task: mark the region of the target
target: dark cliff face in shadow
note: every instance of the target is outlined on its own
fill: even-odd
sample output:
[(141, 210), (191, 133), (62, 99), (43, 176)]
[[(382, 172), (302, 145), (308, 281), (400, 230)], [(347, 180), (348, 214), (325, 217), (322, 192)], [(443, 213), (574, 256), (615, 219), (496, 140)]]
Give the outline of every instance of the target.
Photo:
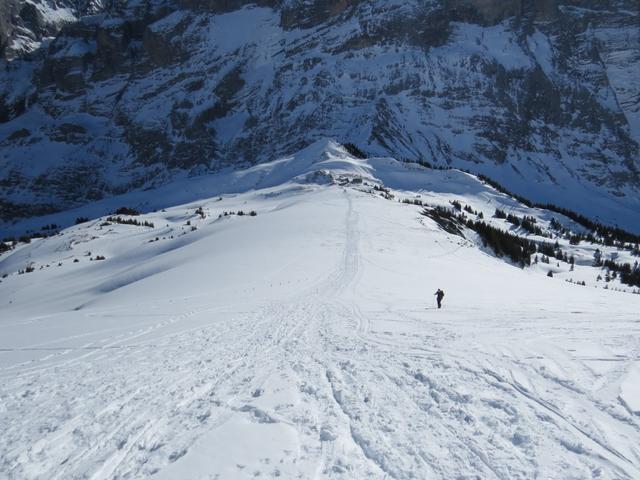
[(17, 0), (7, 0), (0, 3), (0, 57), (5, 57), (5, 51), (15, 29), (15, 16), (17, 12)]

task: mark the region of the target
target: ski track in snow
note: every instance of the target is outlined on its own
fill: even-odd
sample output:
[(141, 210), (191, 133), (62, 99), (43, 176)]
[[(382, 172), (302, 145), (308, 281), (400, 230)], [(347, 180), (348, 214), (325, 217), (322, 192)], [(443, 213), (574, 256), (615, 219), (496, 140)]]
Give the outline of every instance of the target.
[[(485, 478), (490, 479), (571, 478), (640, 479), (640, 417), (621, 401), (611, 387), (621, 383), (640, 354), (637, 319), (623, 312), (603, 325), (596, 323), (606, 309), (594, 314), (573, 315), (568, 326), (566, 312), (526, 308), (496, 308), (495, 312), (472, 305), (457, 305), (455, 314), (448, 295), (443, 312), (373, 299), (364, 281), (373, 270), (392, 272), (395, 266), (372, 254), (377, 230), (371, 228), (371, 201), (362, 194), (333, 188), (339, 195), (335, 216), (337, 263), (326, 266), (325, 278), (291, 291), (285, 298), (237, 305), (176, 298), (170, 312), (149, 313), (149, 323), (134, 323), (130, 331), (104, 329), (80, 346), (63, 347), (72, 336), (14, 349), (1, 344), (0, 355), (41, 350), (39, 359), (4, 364), (0, 372), (0, 477), (13, 479), (34, 478), (60, 479), (165, 478)], [(625, 352), (619, 357), (585, 356), (562, 345), (592, 341), (595, 336)], [(147, 314), (136, 309), (94, 307), (83, 315), (144, 319)], [(392, 230), (393, 215), (381, 216), (377, 228)], [(453, 255), (463, 247), (452, 243), (444, 255)], [(286, 279), (286, 268), (273, 276)]]

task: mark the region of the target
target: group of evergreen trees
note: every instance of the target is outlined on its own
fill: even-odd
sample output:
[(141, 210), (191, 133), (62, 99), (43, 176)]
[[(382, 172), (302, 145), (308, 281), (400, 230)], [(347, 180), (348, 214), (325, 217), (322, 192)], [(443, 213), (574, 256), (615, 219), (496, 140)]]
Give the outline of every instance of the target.
[(628, 285), (640, 287), (640, 267), (637, 260), (633, 266), (628, 263), (619, 264), (612, 260), (605, 260), (599, 259), (596, 265), (607, 269), (607, 277), (611, 278), (609, 272), (613, 272), (613, 278), (615, 278), (616, 273), (618, 274), (621, 282)]
[(528, 232), (535, 235), (547, 237), (550, 236), (544, 232), (537, 224), (537, 219), (532, 216), (523, 216), (522, 218), (510, 213), (508, 214), (504, 211), (498, 208), (494, 212), (494, 217), (507, 220), (508, 222), (517, 227), (521, 227)]
[(640, 244), (640, 236), (629, 232), (617, 227), (612, 227), (601, 224), (573, 211), (551, 204), (541, 204), (536, 207), (557, 212), (571, 219), (580, 224), (600, 237), (606, 242), (616, 242)]
[[(422, 214), (431, 218), (442, 228), (450, 234), (462, 235), (462, 225), (478, 233), (484, 245), (490, 247), (499, 257), (507, 257), (512, 261), (522, 266), (529, 266), (531, 262), (531, 256), (535, 254), (536, 264), (540, 254), (542, 263), (550, 263), (550, 257), (570, 264), (572, 269), (575, 262), (574, 256), (563, 252), (558, 241), (553, 244), (548, 242), (535, 242), (492, 226), (483, 221), (469, 219), (462, 211), (470, 212), (457, 201), (452, 201), (452, 209), (440, 206), (424, 208)], [(607, 268), (618, 273), (622, 282), (634, 286), (640, 286), (640, 269), (637, 264), (633, 267), (629, 264), (618, 264), (610, 260), (603, 260), (597, 251), (594, 265)], [(497, 209), (495, 217), (507, 219), (512, 224), (522, 226), (527, 224), (526, 230), (535, 233), (535, 228), (539, 228), (536, 224), (535, 218), (527, 216), (520, 218)], [(405, 203), (414, 203), (409, 200)]]
[[(462, 226), (466, 226), (478, 233), (484, 245), (489, 247), (500, 257), (506, 256), (514, 262), (523, 266), (531, 264), (531, 256), (537, 252), (536, 243), (492, 226), (480, 219), (475, 220), (467, 218), (463, 213), (455, 213), (453, 209), (438, 206), (426, 208), (422, 214), (432, 219), (447, 232), (458, 235), (462, 235)], [(455, 201), (451, 203), (458, 212), (464, 209), (460, 204), (456, 205)]]
[(537, 222), (535, 218), (531, 216), (524, 216), (521, 222), (521, 227), (529, 232), (529, 233), (540, 236), (547, 236), (540, 227), (536, 224)]
[(449, 233), (454, 235), (463, 236), (461, 226), (464, 222), (464, 218), (460, 217), (453, 213), (451, 209), (439, 206), (425, 208), (421, 213), (421, 214), (432, 219), (444, 230)]
[[(634, 234), (618, 227), (613, 227), (601, 224), (571, 210), (552, 204), (543, 204), (535, 203), (519, 195), (513, 193), (508, 190), (499, 183), (484, 175), (480, 174), (478, 178), (495, 189), (517, 200), (521, 203), (531, 208), (541, 208), (561, 214), (590, 230), (595, 235), (593, 243), (598, 243), (598, 236), (604, 244), (609, 246), (617, 244), (640, 244), (640, 235)], [(561, 225), (554, 219), (552, 219), (552, 228), (555, 221), (557, 225)]]
[[(601, 227), (602, 229), (589, 232), (583, 233), (574, 233), (564, 226), (553, 217), (550, 222), (550, 228), (569, 240), (572, 245), (579, 245), (582, 240), (594, 244), (598, 244), (606, 246), (613, 246), (617, 248), (631, 251), (635, 256), (640, 256), (640, 245), (631, 241), (622, 240), (622, 237), (618, 238), (614, 235), (603, 233), (603, 229), (607, 229), (610, 227)], [(633, 240), (634, 236), (628, 233), (623, 237), (628, 240)]]
[[(550, 222), (550, 228), (563, 237), (568, 239), (571, 245), (579, 245), (581, 241), (586, 241), (592, 244), (599, 244), (607, 246), (612, 246), (630, 251), (636, 256), (640, 256), (640, 244), (631, 242), (636, 238), (640, 238), (623, 230), (603, 226), (582, 217), (583, 223), (595, 229), (594, 232), (582, 233), (574, 233), (564, 226), (553, 217)], [(498, 208), (496, 208), (494, 218), (504, 219), (510, 223), (517, 227), (521, 227), (529, 233), (545, 237), (550, 238), (550, 234), (542, 230), (537, 224), (537, 220), (532, 216), (525, 216), (521, 218)], [(579, 214), (574, 214), (575, 218), (580, 218)]]
[(236, 212), (232, 211), (224, 211), (223, 213), (219, 214), (218, 218), (222, 218), (222, 217), (235, 215), (240, 216), (248, 215), (249, 216), (257, 216), (257, 212), (254, 210), (247, 212), (242, 211), (244, 210), (240, 210)]
[(120, 207), (113, 213), (116, 215), (125, 215), (136, 216), (140, 215), (140, 212), (135, 209), (128, 207)]
[(106, 221), (101, 224), (101, 226), (107, 226), (113, 223), (140, 226), (154, 228), (154, 223), (147, 221), (143, 221), (141, 222), (135, 219), (127, 219), (120, 217), (108, 216)]
[[(447, 208), (439, 206), (425, 208), (422, 214), (431, 218), (442, 228), (449, 233), (462, 235), (462, 226), (472, 229), (479, 235), (484, 245), (490, 247), (499, 257), (507, 257), (521, 266), (529, 266), (531, 262), (531, 256), (536, 254), (535, 258), (536, 264), (540, 253), (543, 263), (549, 263), (550, 257), (569, 264), (572, 270), (576, 259), (561, 250), (558, 240), (553, 244), (546, 242), (537, 242), (526, 239), (494, 227), (481, 220), (473, 220), (466, 217), (462, 210), (470, 212), (457, 201), (451, 201), (453, 208)], [(613, 272), (613, 278), (619, 276), (621, 282), (628, 285), (640, 287), (640, 267), (637, 261), (633, 266), (628, 263), (619, 264), (611, 260), (603, 260), (601, 253), (598, 249), (594, 256), (594, 265), (608, 270), (606, 277), (610, 277), (609, 272)], [(511, 224), (522, 226), (525, 222), (537, 228), (535, 218), (526, 216), (521, 219), (497, 208), (495, 217), (507, 219)], [(554, 275), (549, 270), (549, 276)]]
[(402, 200), (403, 205), (404, 204), (410, 204), (419, 206), (423, 206), (424, 205), (422, 201), (419, 199), (415, 199), (411, 200), (406, 198)]
[(483, 221), (477, 220), (467, 220), (466, 226), (478, 233), (485, 246), (489, 246), (499, 256), (506, 256), (514, 262), (524, 266), (529, 266), (531, 263), (531, 255), (537, 252), (536, 243), (492, 226)]

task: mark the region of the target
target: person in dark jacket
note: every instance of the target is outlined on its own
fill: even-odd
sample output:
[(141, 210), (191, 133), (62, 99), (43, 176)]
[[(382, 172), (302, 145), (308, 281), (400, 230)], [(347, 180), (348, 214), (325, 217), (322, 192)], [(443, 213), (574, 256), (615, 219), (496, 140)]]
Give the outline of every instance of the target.
[(444, 296), (444, 292), (440, 289), (438, 289), (435, 293), (434, 295), (436, 296), (438, 308), (440, 309), (441, 307), (441, 303)]

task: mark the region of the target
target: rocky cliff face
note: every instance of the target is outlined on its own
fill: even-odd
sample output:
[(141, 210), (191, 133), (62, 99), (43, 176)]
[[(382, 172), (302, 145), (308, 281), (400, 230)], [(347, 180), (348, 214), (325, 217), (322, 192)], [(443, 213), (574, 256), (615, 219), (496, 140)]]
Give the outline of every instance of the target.
[[(83, 13), (76, 4), (74, 21), (58, 25), (53, 37), (28, 54), (7, 55), (0, 76), (0, 184), (4, 218), (49, 208), (64, 208), (106, 195), (165, 182), (180, 175), (194, 175), (238, 163), (254, 163), (292, 152), (322, 136), (353, 142), (372, 153), (464, 168), (493, 177), (511, 189), (535, 200), (552, 202), (640, 231), (640, 172), (638, 144), (640, 135), (640, 15), (636, 1), (474, 0), (413, 1), (309, 0), (139, 0), (96, 5)], [(0, 41), (21, 23), (0, 12)]]
[(23, 57), (35, 51), (45, 42), (56, 35), (63, 27), (74, 23), (83, 17), (101, 12), (105, 7), (102, 0), (4, 0), (0, 5), (0, 57), (10, 60)]

